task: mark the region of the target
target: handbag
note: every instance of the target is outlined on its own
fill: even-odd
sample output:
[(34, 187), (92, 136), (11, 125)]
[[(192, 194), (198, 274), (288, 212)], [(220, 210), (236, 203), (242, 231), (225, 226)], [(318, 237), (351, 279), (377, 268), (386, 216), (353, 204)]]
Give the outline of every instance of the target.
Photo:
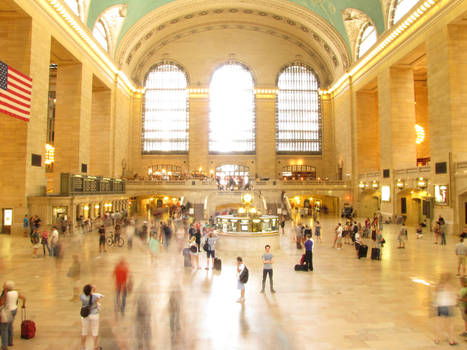
[(90, 300), (88, 305), (84, 306), (81, 308), (80, 313), (81, 317), (85, 318), (89, 316), (91, 310), (92, 302), (92, 293), (90, 296)]
[(210, 247), (208, 241), (208, 240), (207, 238), (203, 246), (203, 250), (207, 252), (211, 249), (209, 249)]

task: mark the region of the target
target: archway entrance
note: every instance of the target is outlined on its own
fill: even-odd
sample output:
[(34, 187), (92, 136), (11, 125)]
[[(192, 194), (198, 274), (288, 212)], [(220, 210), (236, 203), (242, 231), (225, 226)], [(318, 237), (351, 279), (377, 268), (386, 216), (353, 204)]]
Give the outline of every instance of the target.
[(357, 217), (367, 217), (372, 218), (380, 209), (380, 200), (381, 194), (379, 191), (370, 189), (371, 190), (366, 190), (361, 192), (360, 196), (359, 209), (357, 213)]

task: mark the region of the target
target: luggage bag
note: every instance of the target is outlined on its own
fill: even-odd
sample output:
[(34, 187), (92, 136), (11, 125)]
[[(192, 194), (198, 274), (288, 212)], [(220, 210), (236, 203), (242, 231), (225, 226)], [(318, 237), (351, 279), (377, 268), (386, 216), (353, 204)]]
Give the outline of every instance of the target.
[(306, 265), (297, 264), (296, 266), (295, 264), (295, 268), (294, 266), (295, 271), (308, 271), (307, 265)]
[(183, 249), (184, 265), (186, 267), (192, 267), (191, 263), (191, 259), (190, 252), (189, 248), (185, 248)]
[(361, 258), (365, 258), (367, 257), (368, 247), (367, 245), (360, 245), (358, 251), (358, 256), (359, 260)]
[(216, 257), (215, 256), (214, 261), (213, 268), (218, 271), (221, 271), (222, 267), (222, 262), (220, 258)]
[(21, 335), (21, 338), (26, 339), (30, 339), (34, 337), (36, 332), (36, 327), (35, 323), (31, 320), (26, 320), (26, 311), (23, 307), (22, 312)]
[(380, 248), (372, 248), (371, 255), (371, 259), (374, 260), (380, 260)]

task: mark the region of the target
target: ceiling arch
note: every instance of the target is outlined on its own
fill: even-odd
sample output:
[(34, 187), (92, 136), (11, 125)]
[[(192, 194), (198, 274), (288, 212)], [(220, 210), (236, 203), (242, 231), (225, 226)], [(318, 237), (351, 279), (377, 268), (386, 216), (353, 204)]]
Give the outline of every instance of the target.
[[(347, 8), (354, 8), (366, 13), (372, 20), (376, 27), (379, 34), (383, 32), (385, 28), (384, 21), (384, 15), (381, 2), (380, 0), (282, 0), (279, 2), (295, 4), (303, 11), (305, 9), (319, 17), (323, 20), (337, 32), (350, 48), (350, 43), (347, 36), (341, 13)], [(88, 28), (92, 28), (100, 13), (109, 7), (118, 4), (126, 4), (128, 8), (128, 14), (122, 27), (119, 38), (119, 42), (131, 29), (137, 22), (149, 13), (163, 6), (173, 2), (177, 2), (180, 0), (161, 0), (157, 1), (151, 0), (92, 0), (87, 19)], [(196, 6), (205, 2), (204, 0), (192, 0), (184, 2), (187, 7)], [(218, 0), (216, 5), (221, 6), (235, 6), (236, 1), (222, 1)], [(250, 0), (252, 4), (257, 3), (257, 1)], [(243, 5), (249, 1), (242, 1)]]
[(145, 16), (132, 27), (121, 40), (116, 52), (115, 58), (121, 69), (130, 75), (134, 75), (135, 65), (141, 65), (140, 58), (144, 52), (148, 52), (147, 47), (152, 47), (166, 43), (167, 38), (173, 39), (190, 29), (194, 31), (196, 26), (204, 27), (208, 24), (215, 25), (223, 24), (228, 26), (234, 23), (247, 26), (255, 25), (259, 28), (264, 28), (271, 33), (295, 42), (298, 47), (302, 48), (324, 68), (325, 74), (320, 77), (322, 82), (332, 81), (349, 67), (351, 63), (351, 54), (349, 48), (343, 39), (329, 23), (312, 11), (303, 11), (302, 7), (288, 0), (257, 0), (253, 1), (237, 0), (229, 1), (229, 7), (219, 5), (219, 0), (179, 0), (170, 2)]

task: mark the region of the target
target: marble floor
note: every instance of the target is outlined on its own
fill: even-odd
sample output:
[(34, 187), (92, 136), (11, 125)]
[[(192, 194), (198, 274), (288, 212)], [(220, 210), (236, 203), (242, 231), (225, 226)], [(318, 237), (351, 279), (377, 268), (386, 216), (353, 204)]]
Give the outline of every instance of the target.
[[(34, 339), (24, 340), (19, 337), (21, 317), (15, 318), (15, 350), (32, 349), (37, 350), (80, 349), (80, 304), (70, 302), (72, 284), (66, 273), (71, 264), (72, 254), (79, 254), (81, 262), (81, 285), (91, 282), (104, 296), (100, 317), (100, 344), (104, 350), (138, 349), (136, 331), (141, 328), (135, 316), (136, 303), (144, 300), (151, 315), (150, 328), (143, 338), (150, 341), (145, 349), (369, 349), (433, 349), (450, 348), (445, 339), (439, 346), (433, 343), (434, 321), (430, 317), (431, 283), (436, 282), (442, 272), (456, 273), (455, 237), (449, 237), (447, 246), (434, 245), (432, 234), (426, 233), (423, 239), (415, 240), (415, 230), (410, 227), (407, 249), (397, 249), (396, 233), (399, 228), (395, 225), (386, 225), (383, 230), (386, 243), (381, 261), (356, 259), (354, 247), (346, 246), (341, 250), (332, 249), (333, 228), (338, 218), (323, 219), (323, 242), (317, 245), (314, 255), (314, 272), (296, 272), (292, 269), (303, 253), (295, 248), (290, 227), (281, 239), (281, 251), (275, 251), (274, 276), (276, 294), (260, 294), (262, 273), (261, 252), (255, 254), (238, 252), (243, 258), (250, 271), (250, 279), (246, 288), (246, 301), (242, 304), (236, 302), (239, 293), (236, 288), (235, 255), (217, 252), (224, 262), (221, 274), (205, 270), (205, 254), (200, 257), (202, 271), (183, 267), (183, 258), (173, 243), (168, 252), (161, 252), (152, 264), (145, 245), (138, 243), (130, 250), (124, 248), (111, 248), (101, 255), (97, 252), (98, 240), (96, 233), (64, 238), (65, 254), (61, 265), (50, 257), (31, 259), (32, 250), (28, 238), (0, 235), (0, 281), (11, 279), (15, 281), (18, 289), (27, 297), (27, 316), (36, 322), (37, 334)], [(128, 297), (127, 311), (124, 317), (116, 317), (113, 306), (114, 296), (112, 271), (118, 259), (123, 256), (127, 259), (135, 282), (134, 290)], [(455, 318), (455, 332), (460, 348), (467, 348), (467, 342), (457, 335), (463, 331), (463, 322), (459, 313)], [(172, 340), (170, 326), (173, 320), (178, 321), (179, 329)], [(459, 282), (452, 280), (457, 290)], [(170, 298), (176, 302), (169, 305)]]

